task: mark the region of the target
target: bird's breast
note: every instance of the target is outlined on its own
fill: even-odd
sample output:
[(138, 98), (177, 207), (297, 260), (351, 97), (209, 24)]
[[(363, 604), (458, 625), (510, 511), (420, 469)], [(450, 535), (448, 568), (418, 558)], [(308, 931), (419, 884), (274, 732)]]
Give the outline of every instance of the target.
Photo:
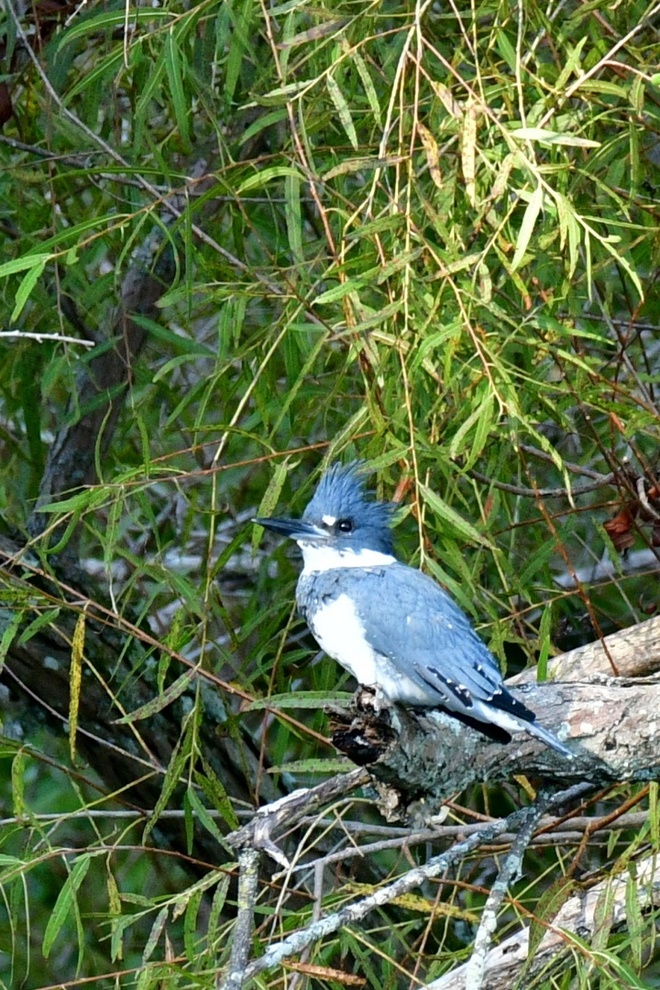
[(361, 685), (374, 686), (391, 701), (398, 701), (413, 705), (428, 705), (430, 701), (428, 691), (406, 674), (404, 666), (374, 649), (369, 640), (368, 634), (349, 595), (341, 594), (332, 598), (314, 598), (313, 590), (301, 607), (311, 631), (322, 649), (351, 673)]

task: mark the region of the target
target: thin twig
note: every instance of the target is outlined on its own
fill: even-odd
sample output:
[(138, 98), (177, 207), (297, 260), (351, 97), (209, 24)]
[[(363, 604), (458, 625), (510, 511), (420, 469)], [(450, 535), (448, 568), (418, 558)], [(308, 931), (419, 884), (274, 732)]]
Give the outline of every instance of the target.
[[(609, 483), (608, 479), (611, 475), (604, 475), (598, 472), (592, 470), (583, 465), (577, 464), (564, 460), (561, 463), (566, 470), (576, 474), (591, 478), (601, 484)], [(551, 463), (556, 466), (554, 458), (547, 452), (527, 444), (521, 443), (518, 446), (521, 451), (537, 458)]]
[(58, 334), (43, 333), (20, 331), (0, 331), (0, 342), (5, 339), (14, 338), (35, 340), (39, 343), (46, 343), (56, 342), (76, 344), (90, 348), (95, 346), (95, 341), (89, 340)]
[(615, 483), (616, 475), (612, 472), (593, 481), (569, 490), (565, 487), (535, 489), (502, 482), (472, 469), (468, 473), (473, 478), (482, 483), (490, 485), (495, 488), (518, 496), (534, 498), (542, 497), (549, 498), (575, 497), (598, 490), (605, 485), (611, 485)]
[(281, 865), (288, 869), (289, 865), (285, 855), (273, 842), (273, 836), (276, 831), (290, 828), (315, 809), (367, 783), (372, 778), (367, 769), (361, 768), (331, 778), (312, 788), (300, 789), (259, 809), (249, 823), (227, 836), (226, 841), (231, 848), (257, 848), (265, 852)]
[(531, 838), (552, 798), (548, 795), (539, 799), (534, 804), (525, 809), (527, 815), (521, 824), (519, 833), (502, 865), (485, 904), (475, 939), (472, 954), (466, 967), (465, 990), (479, 990), (483, 987), (487, 957), (490, 950), (492, 936), (497, 926), (497, 914), (506, 895), (512, 879), (520, 873), (525, 852), (530, 842)]
[(226, 971), (218, 977), (216, 984), (217, 990), (242, 990), (246, 976), (246, 964), (249, 957), (254, 919), (254, 914), (258, 892), (259, 866), (261, 855), (256, 849), (246, 848), (239, 853), (239, 874), (237, 904), (237, 914), (229, 963)]

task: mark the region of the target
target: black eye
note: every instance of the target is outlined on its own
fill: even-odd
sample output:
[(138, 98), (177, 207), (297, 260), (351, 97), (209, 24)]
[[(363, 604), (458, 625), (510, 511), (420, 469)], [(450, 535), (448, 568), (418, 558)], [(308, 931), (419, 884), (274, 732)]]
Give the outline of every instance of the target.
[(337, 528), (340, 532), (345, 533), (351, 533), (353, 530), (353, 522), (349, 519), (340, 519), (337, 523)]

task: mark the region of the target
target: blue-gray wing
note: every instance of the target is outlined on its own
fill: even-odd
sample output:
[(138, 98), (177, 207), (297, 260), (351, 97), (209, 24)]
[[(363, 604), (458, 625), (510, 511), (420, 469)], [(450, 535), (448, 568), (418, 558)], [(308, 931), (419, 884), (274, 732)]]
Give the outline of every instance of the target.
[[(359, 571), (348, 568), (342, 571), (342, 590), (354, 599), (356, 611), (371, 647), (380, 655), (388, 658), (400, 672), (428, 694), (428, 705), (437, 704), (468, 711), (475, 703), (496, 701), (496, 705), (508, 708), (512, 698), (503, 687), (500, 672), (495, 659), (471, 626), (469, 619), (441, 587), (421, 572), (398, 562), (391, 565), (370, 570), (369, 595), (361, 591)], [(524, 718), (528, 711), (520, 704), (519, 715)]]

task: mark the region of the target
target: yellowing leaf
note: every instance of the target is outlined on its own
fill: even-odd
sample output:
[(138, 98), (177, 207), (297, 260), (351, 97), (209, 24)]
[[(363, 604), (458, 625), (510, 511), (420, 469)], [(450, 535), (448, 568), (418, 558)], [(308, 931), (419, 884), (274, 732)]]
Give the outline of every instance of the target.
[(326, 83), (329, 95), (337, 111), (341, 123), (353, 148), (357, 151), (358, 145), (358, 140), (357, 135), (348, 104), (339, 86), (334, 78), (329, 75), (326, 79)]
[(442, 176), (439, 164), (439, 151), (437, 143), (432, 133), (425, 125), (418, 121), (417, 128), (419, 134), (423, 145), (431, 177), (435, 184), (439, 188), (443, 188)]
[(543, 204), (543, 189), (539, 184), (532, 194), (529, 201), (524, 214), (516, 244), (516, 248), (511, 266), (512, 271), (515, 271), (522, 261), (528, 246), (539, 214)]

